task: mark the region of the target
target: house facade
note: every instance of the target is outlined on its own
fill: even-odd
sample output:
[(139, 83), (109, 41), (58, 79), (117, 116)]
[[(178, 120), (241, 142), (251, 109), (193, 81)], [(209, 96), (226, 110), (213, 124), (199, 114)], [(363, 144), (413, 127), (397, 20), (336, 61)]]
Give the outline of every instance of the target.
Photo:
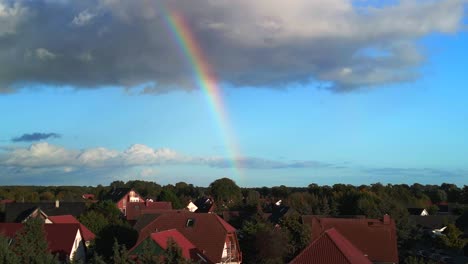
[(383, 219), (353, 218), (331, 218), (309, 215), (301, 217), (303, 222), (311, 227), (311, 241), (315, 240), (328, 230), (333, 228), (337, 231), (365, 255), (372, 263), (399, 263), (397, 245), (396, 228), (394, 220), (388, 215), (384, 215)]
[(217, 215), (208, 213), (194, 213), (181, 211), (177, 211), (153, 216), (153, 220), (144, 219), (138, 220), (134, 227), (139, 233), (138, 243), (149, 237), (152, 233), (175, 229), (191, 242), (206, 258), (209, 263), (223, 263), (238, 264), (242, 262), (242, 255), (236, 233), (236, 229), (230, 225)]
[(123, 214), (126, 216), (127, 214), (127, 206), (132, 203), (141, 203), (145, 201), (136, 191), (131, 188), (116, 188), (112, 190), (112, 191), (108, 193), (104, 199), (105, 200), (112, 200)]
[[(81, 260), (85, 261), (86, 255), (85, 247), (82, 235), (78, 224), (44, 224), (44, 228), (46, 239), (48, 243), (48, 250), (51, 254), (56, 255), (61, 262), (66, 263)], [(23, 223), (0, 223), (0, 234), (1, 234), (14, 240), (14, 239), (17, 234), (23, 227)]]

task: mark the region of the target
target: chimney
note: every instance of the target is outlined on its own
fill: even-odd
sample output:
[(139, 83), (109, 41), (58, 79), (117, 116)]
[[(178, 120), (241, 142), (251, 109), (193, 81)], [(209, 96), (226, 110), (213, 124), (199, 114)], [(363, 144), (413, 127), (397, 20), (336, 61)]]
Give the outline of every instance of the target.
[(57, 199), (55, 202), (55, 208), (59, 208), (60, 204), (59, 200)]
[(391, 220), (390, 216), (387, 214), (385, 214), (383, 218), (383, 223), (387, 225), (390, 224)]

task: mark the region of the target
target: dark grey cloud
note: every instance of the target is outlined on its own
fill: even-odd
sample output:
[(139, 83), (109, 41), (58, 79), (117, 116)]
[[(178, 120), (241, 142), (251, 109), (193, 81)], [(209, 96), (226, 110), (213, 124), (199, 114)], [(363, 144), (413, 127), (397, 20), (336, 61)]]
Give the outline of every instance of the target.
[(448, 169), (426, 168), (409, 168), (387, 167), (382, 168), (376, 168), (364, 169), (364, 172), (376, 176), (383, 176), (406, 177), (462, 177), (466, 177), (468, 174), (468, 170), (454, 169), (450, 170)]
[(315, 161), (298, 161), (288, 162), (272, 160), (252, 157), (246, 157), (244, 158), (239, 158), (234, 162), (230, 160), (224, 159), (218, 159), (206, 160), (206, 162), (209, 166), (217, 168), (231, 168), (236, 167), (246, 169), (291, 169), (314, 168), (329, 168), (334, 166), (327, 163)]
[(385, 6), (354, 6), (350, 0), (294, 0), (290, 1), (262, 0), (215, 1), (163, 0), (148, 1), (98, 0), (68, 1), (39, 0), (33, 1), (11, 0), (0, 0), (0, 63), (9, 67), (0, 67), (0, 93), (14, 92), (33, 83), (49, 84), (59, 87), (72, 85), (80, 89), (101, 88), (107, 86), (121, 86), (126, 88), (146, 84), (143, 93), (158, 93), (178, 89), (195, 89), (192, 69), (178, 48), (165, 23), (166, 9), (176, 10), (182, 15), (206, 56), (206, 60), (221, 81), (237, 86), (279, 87), (293, 83), (318, 82), (334, 91), (347, 91), (363, 87), (371, 87), (415, 80), (420, 76), (419, 68), (425, 61), (427, 56), (417, 44), (419, 39), (434, 32), (447, 33), (457, 32), (462, 27), (464, 0), (451, 0), (429, 1), (408, 0)]
[(31, 142), (49, 139), (52, 138), (60, 138), (61, 136), (60, 134), (56, 133), (44, 133), (36, 132), (34, 133), (28, 134), (24, 134), (18, 137), (15, 137), (10, 140), (13, 142)]

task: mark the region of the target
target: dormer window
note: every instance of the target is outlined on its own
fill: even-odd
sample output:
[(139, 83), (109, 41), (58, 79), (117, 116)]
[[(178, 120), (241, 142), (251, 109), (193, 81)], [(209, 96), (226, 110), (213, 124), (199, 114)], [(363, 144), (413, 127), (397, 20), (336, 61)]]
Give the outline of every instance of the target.
[(188, 220), (187, 218), (186, 227), (193, 227), (194, 225), (195, 219), (191, 218), (189, 218)]

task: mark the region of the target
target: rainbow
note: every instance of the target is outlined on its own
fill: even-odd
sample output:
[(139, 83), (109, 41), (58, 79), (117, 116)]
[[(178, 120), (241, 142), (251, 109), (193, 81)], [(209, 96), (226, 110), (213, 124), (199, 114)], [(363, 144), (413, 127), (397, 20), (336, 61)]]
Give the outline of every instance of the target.
[(241, 158), (239, 146), (236, 141), (233, 130), (230, 126), (229, 116), (228, 116), (219, 85), (219, 83), (213, 71), (200, 46), (190, 29), (182, 14), (174, 10), (163, 7), (163, 17), (167, 27), (178, 47), (193, 70), (193, 76), (197, 86), (201, 88), (210, 108), (219, 127), (221, 136), (225, 142), (228, 158), (237, 175), (237, 179), (241, 180), (242, 176), (241, 165)]

